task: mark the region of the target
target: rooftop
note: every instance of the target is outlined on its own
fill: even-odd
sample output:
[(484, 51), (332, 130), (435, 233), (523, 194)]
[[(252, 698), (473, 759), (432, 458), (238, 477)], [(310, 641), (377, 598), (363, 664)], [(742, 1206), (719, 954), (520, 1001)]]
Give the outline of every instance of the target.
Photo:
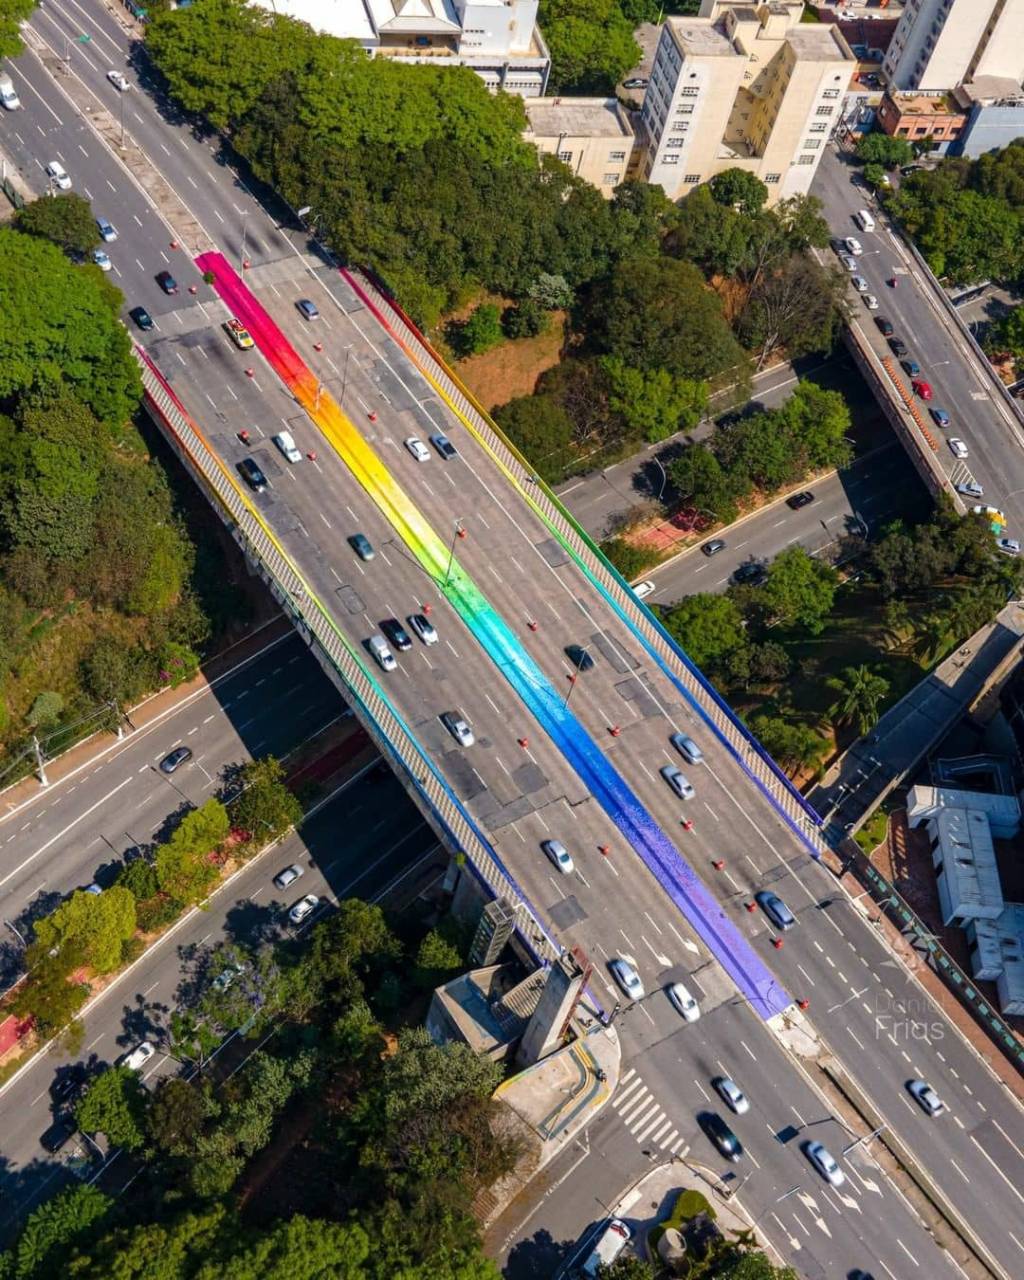
[(998, 102), (1018, 102), (1024, 99), (1024, 88), (1015, 80), (1009, 77), (979, 76), (972, 82), (960, 84), (953, 92), (958, 102), (967, 108), (975, 102), (990, 104)]
[(948, 808), (940, 810), (928, 824), (937, 830), (943, 866), (953, 908), (962, 916), (975, 912), (992, 916), (1002, 911), (1004, 904), (989, 822), (986, 814), (976, 809)]
[(533, 98), (525, 101), (526, 112), (529, 122), (529, 132), (536, 137), (601, 137), (632, 137), (632, 130), (617, 99), (591, 98)]
[(719, 26), (706, 21), (675, 17), (669, 17), (666, 23), (679, 47), (690, 56), (702, 56), (735, 57), (740, 56)]
[(961, 110), (951, 95), (945, 92), (927, 93), (913, 91), (901, 92), (887, 89), (886, 95), (901, 114), (924, 115), (943, 115), (958, 114)]
[(825, 24), (817, 25), (809, 24), (791, 26), (784, 37), (798, 60), (819, 61), (838, 60), (857, 61), (835, 26)]

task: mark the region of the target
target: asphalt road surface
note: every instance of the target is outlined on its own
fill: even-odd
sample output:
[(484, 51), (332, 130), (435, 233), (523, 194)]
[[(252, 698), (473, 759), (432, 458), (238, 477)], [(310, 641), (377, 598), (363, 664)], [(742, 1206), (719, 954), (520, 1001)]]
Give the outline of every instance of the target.
[[(1024, 1184), (1024, 1161), (1001, 1135), (1019, 1125), (1019, 1110), (942, 1019), (826, 873), (811, 862), (722, 747), (706, 733), (607, 606), (573, 571), (545, 556), (548, 532), (500, 483), (489, 459), (353, 301), (334, 273), (318, 266), (257, 205), (228, 166), (135, 89), (128, 126), (208, 231), (237, 262), (243, 245), (254, 266), (246, 281), (328, 389), (344, 406), (442, 537), (462, 519), (469, 535), (458, 551), (462, 563), (514, 629), (539, 619), (529, 650), (551, 682), (572, 692), (572, 707), (584, 727), (665, 829), (678, 827), (681, 807), (654, 771), (672, 758), (666, 736), (676, 726), (700, 734), (706, 753), (685, 852), (718, 894), (724, 910), (793, 995), (810, 992), (815, 1022), (886, 1115), (1014, 1273), (1021, 1256), (1005, 1214), (1006, 1182)], [(27, 156), (66, 157), (78, 190), (113, 191), (121, 240), (112, 247), (129, 304), (142, 302), (158, 320), (146, 348), (231, 466), (247, 455), (235, 432), (245, 425), (272, 485), (258, 505), (321, 596), (335, 601), (338, 624), (359, 645), (383, 617), (403, 615), (430, 598), (441, 641), (428, 650), (417, 643), (386, 679), (388, 692), (562, 942), (582, 945), (599, 963), (625, 951), (637, 961), (650, 993), (621, 1020), (630, 1060), (670, 1125), (661, 1142), (683, 1144), (693, 1124), (693, 1096), (678, 1086), (682, 1062), (696, 1085), (711, 1061), (723, 1061), (743, 1079), (746, 1061), (767, 1063), (779, 1105), (813, 1122), (822, 1106), (803, 1076), (783, 1062), (776, 1040), (743, 1001), (581, 780), (463, 625), (262, 359), (234, 351), (220, 328), (223, 310), (198, 305), (187, 293), (165, 299), (151, 279), (164, 265), (169, 230), (33, 58), (14, 67), (25, 110), (17, 121)], [(783, 1254), (808, 1275), (835, 1274), (864, 1263), (865, 1238), (893, 1276), (911, 1275), (907, 1247), (927, 1275), (946, 1275), (950, 1267), (895, 1195), (861, 1185), (852, 1173), (842, 1198), (828, 1199), (812, 1258), (779, 1228), (766, 1227)], [(36, 13), (31, 24), (54, 41), (54, 26), (72, 32), (88, 22), (93, 43), (70, 48), (72, 70), (100, 97), (110, 91), (103, 74), (127, 45), (106, 11), (88, 4)], [(920, 1004), (942, 1032), (944, 1047), (910, 1059), (895, 1035), (879, 1033), (878, 1010), (901, 993)], [(760, 1214), (808, 1168), (793, 1144), (771, 1140), (751, 1148), (765, 1176), (751, 1179), (748, 1207)], [(785, 893), (800, 926), (784, 951), (772, 951), (765, 921), (743, 909), (753, 890), (768, 883)], [(952, 1106), (939, 1124), (905, 1110), (904, 1085), (912, 1066), (928, 1076)], [(401, 447), (403, 437), (442, 425), (461, 453), (457, 459), (416, 464)], [(672, 1013), (659, 987), (682, 976), (703, 1002), (699, 1041)], [(284, 425), (319, 458), (288, 468), (264, 438)], [(468, 752), (454, 746), (436, 717), (454, 706), (471, 715), (478, 742)], [(542, 838), (563, 837), (578, 861), (574, 876), (559, 877), (539, 853)], [(570, 642), (591, 644), (596, 667), (570, 687), (563, 647)], [(323, 354), (314, 353), (308, 327), (293, 308), (299, 296), (318, 301)], [(379, 549), (375, 563), (362, 567), (344, 541), (358, 529)], [(179, 254), (173, 268), (183, 287), (198, 275)], [(610, 1002), (615, 991), (601, 973), (596, 992)], [(626, 1121), (617, 1143), (640, 1141)], [(722, 876), (709, 871), (712, 858), (726, 860)], [(380, 409), (380, 422), (368, 424), (367, 407)], [(621, 737), (607, 735), (621, 719)]]

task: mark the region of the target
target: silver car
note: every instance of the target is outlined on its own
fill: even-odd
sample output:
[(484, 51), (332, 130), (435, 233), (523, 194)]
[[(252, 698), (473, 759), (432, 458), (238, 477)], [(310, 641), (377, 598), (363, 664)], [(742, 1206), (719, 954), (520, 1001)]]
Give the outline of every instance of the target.
[(471, 728), (467, 722), (457, 711), (445, 711), (440, 717), (441, 721), (458, 743), (465, 748), (474, 745), (475, 738)]
[(853, 286), (858, 293), (867, 293), (870, 287), (867, 281), (864, 277), (854, 274), (851, 278), (851, 282)]
[(275, 887), (281, 890), (285, 889), (299, 879), (304, 874), (304, 870), (299, 864), (293, 864), (281, 870), (273, 879), (273, 883)]
[(678, 768), (673, 765), (665, 765), (660, 770), (661, 775), (676, 795), (683, 799), (690, 799), (694, 797), (695, 793), (693, 786)]
[(308, 894), (293, 905), (288, 914), (291, 922), (296, 925), (300, 924), (305, 920), (318, 908), (320, 900), (317, 895)]
[(630, 961), (622, 957), (616, 957), (609, 962), (609, 968), (614, 978), (626, 996), (634, 1000), (641, 1000), (644, 996), (644, 987), (637, 971)]
[(924, 1080), (914, 1079), (907, 1083), (908, 1091), (926, 1113), (933, 1118), (946, 1110), (946, 1106), (931, 1087)]
[(438, 643), (438, 634), (434, 626), (424, 614), (419, 613), (407, 616), (408, 627), (425, 645), (430, 646)]
[(574, 862), (562, 842), (557, 840), (545, 840), (540, 843), (543, 850), (549, 859), (562, 874), (571, 874), (574, 869)]
[(835, 1159), (823, 1144), (817, 1141), (806, 1143), (803, 1148), (805, 1155), (824, 1179), (835, 1188), (845, 1183), (845, 1175)]
[(429, 460), (430, 454), (422, 440), (411, 436), (404, 441), (404, 446), (417, 462), (423, 463)]
[(720, 1076), (715, 1078), (711, 1082), (712, 1086), (731, 1110), (738, 1115), (746, 1114), (749, 1110), (749, 1102), (745, 1095), (735, 1082), (727, 1077)]
[(143, 1041), (129, 1052), (125, 1054), (122, 1060), (122, 1064), (132, 1070), (139, 1071), (144, 1067), (155, 1054), (155, 1048), (149, 1041)]
[(700, 1019), (699, 1003), (682, 982), (674, 982), (664, 987), (667, 997), (677, 1011), (687, 1023), (691, 1023)]

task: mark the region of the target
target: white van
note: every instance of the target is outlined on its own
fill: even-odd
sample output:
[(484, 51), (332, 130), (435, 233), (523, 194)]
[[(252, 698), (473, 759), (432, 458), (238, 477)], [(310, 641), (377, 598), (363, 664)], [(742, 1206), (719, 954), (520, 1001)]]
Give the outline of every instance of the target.
[(594, 1247), (581, 1268), (581, 1275), (591, 1280), (597, 1276), (602, 1266), (609, 1266), (615, 1261), (630, 1239), (632, 1234), (630, 1228), (619, 1219), (613, 1218), (598, 1238)]
[(862, 209), (857, 211), (854, 216), (854, 220), (860, 229), (867, 233), (875, 232), (876, 227), (875, 220), (869, 211)]
[(20, 108), (21, 104), (12, 80), (9, 74), (3, 73), (0, 77), (0, 102), (6, 110), (14, 110)]
[(290, 463), (294, 464), (302, 461), (302, 455), (295, 443), (293, 436), (287, 431), (283, 431), (272, 437), (273, 443)]
[(393, 671), (397, 665), (396, 661), (384, 637), (378, 634), (369, 637), (368, 646), (369, 650), (377, 662), (384, 671)]

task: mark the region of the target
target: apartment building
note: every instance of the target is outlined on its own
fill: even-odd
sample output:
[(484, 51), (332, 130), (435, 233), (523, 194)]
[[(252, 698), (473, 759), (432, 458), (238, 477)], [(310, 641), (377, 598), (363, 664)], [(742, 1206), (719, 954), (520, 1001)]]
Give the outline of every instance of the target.
[(523, 137), (543, 152), (557, 155), (579, 177), (596, 187), (608, 199), (620, 183), (635, 175), (636, 140), (628, 112), (617, 99), (560, 98), (533, 98), (524, 103), (529, 124)]
[(1024, 0), (908, 0), (882, 64), (891, 87), (901, 90), (944, 91), (979, 77), (1010, 78), (1019, 86), (1024, 78)]
[(398, 61), (439, 66), (469, 66), (493, 92), (501, 90), (528, 98), (544, 95), (550, 71), (550, 57), (537, 24), (538, 0), (340, 0), (253, 0), (263, 8), (301, 20), (319, 32), (357, 41), (371, 56), (392, 58)]
[(641, 176), (661, 186), (672, 200), (729, 167), (748, 169), (769, 187), (771, 201), (807, 192), (832, 129), (839, 119), (842, 100), (856, 60), (835, 24), (801, 24), (803, 0), (773, 0), (759, 5), (733, 0), (705, 0), (698, 18), (670, 17), (664, 25), (643, 104), (639, 134), (643, 156)]

